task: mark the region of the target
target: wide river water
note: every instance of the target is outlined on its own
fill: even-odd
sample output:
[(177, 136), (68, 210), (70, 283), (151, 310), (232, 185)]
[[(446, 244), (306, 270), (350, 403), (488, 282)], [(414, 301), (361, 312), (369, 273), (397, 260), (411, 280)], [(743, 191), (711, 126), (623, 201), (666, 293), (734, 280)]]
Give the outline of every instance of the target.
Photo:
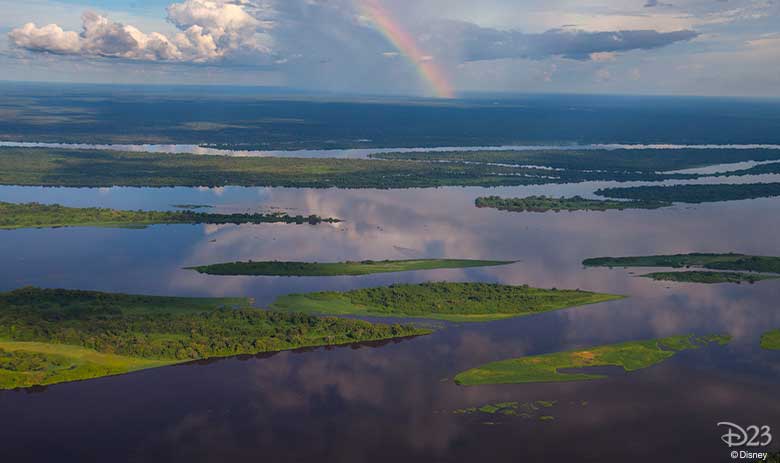
[[(624, 300), (491, 323), (444, 324), (432, 335), (403, 341), (207, 361), (25, 391), (0, 391), (0, 453), (2, 461), (219, 462), (387, 462), (482, 461), (703, 462), (730, 461), (718, 421), (772, 426), (780, 437), (780, 352), (759, 349), (760, 334), (780, 326), (780, 280), (741, 285), (702, 285), (656, 282), (624, 269), (585, 269), (580, 262), (587, 257), (698, 252), (736, 252), (780, 256), (780, 198), (680, 206), (659, 210), (559, 213), (510, 213), (474, 207), (474, 198), (486, 195), (585, 194), (608, 183), (528, 187), (385, 190), (320, 190), (273, 188), (118, 188), (96, 189), (0, 187), (0, 201), (59, 203), (72, 206), (102, 206), (126, 209), (169, 209), (176, 204), (209, 204), (218, 212), (274, 210), (341, 218), (345, 222), (332, 225), (163, 225), (140, 229), (77, 228), (0, 231), (0, 291), (30, 285), (183, 296), (252, 296), (260, 307), (287, 293), (323, 290), (342, 290), (401, 282), (482, 281), (611, 292), (630, 296)], [(451, 381), (458, 372), (490, 361), (580, 347), (690, 333), (733, 335), (732, 344), (684, 352), (655, 367), (594, 382), (461, 387)], [(304, 278), (204, 276), (183, 267), (244, 259), (329, 261), (420, 257), (518, 260), (511, 266), (478, 269), (426, 271), (358, 277)], [(546, 412), (555, 420), (453, 414), (453, 410), (496, 402), (558, 401)], [(734, 181), (777, 181), (776, 175)]]

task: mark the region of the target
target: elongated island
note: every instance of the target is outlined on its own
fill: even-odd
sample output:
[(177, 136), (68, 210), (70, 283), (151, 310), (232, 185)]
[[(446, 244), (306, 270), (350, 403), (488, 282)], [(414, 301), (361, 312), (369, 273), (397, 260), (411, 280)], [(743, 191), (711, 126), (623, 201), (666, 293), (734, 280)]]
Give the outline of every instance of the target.
[(414, 260), (387, 260), (379, 261), (367, 260), (356, 262), (349, 261), (345, 262), (324, 263), (310, 262), (254, 261), (216, 264), (192, 267), (187, 268), (203, 274), (216, 275), (289, 276), (354, 276), (374, 274), (439, 269), (450, 269), (507, 265), (515, 261), (470, 260), (456, 259), (416, 259)]
[(419, 284), (399, 284), (341, 292), (334, 291), (287, 295), (279, 298), (271, 305), (272, 309), (284, 311), (345, 315), (358, 315), (384, 317), (421, 318), (459, 322), (482, 322), (517, 317), (620, 299), (624, 296), (576, 290), (542, 289), (526, 286), (515, 286), (487, 283), (464, 283), (435, 282)]
[(532, 212), (589, 211), (600, 211), (634, 209), (655, 209), (672, 206), (671, 202), (647, 200), (628, 200), (624, 201), (610, 200), (587, 199), (580, 196), (566, 197), (533, 196), (518, 198), (504, 198), (498, 196), (480, 197), (474, 201), (477, 208), (491, 208), (499, 210), (514, 212)]
[(686, 254), (622, 257), (603, 257), (587, 259), (582, 262), (587, 267), (650, 267), (689, 268), (701, 268), (713, 271), (692, 270), (669, 272), (657, 272), (646, 274), (641, 276), (663, 281), (713, 284), (718, 283), (752, 283), (780, 278), (780, 257), (766, 256), (756, 256), (732, 253), (692, 253)]
[(58, 205), (47, 205), (36, 203), (16, 204), (0, 202), (0, 229), (71, 227), (84, 226), (105, 227), (140, 228), (157, 224), (240, 224), (277, 223), (300, 224), (338, 223), (338, 219), (320, 217), (316, 215), (304, 216), (290, 216), (284, 213), (261, 214), (257, 213), (223, 214), (196, 212), (191, 210), (175, 211), (132, 211), (103, 208), (77, 208)]

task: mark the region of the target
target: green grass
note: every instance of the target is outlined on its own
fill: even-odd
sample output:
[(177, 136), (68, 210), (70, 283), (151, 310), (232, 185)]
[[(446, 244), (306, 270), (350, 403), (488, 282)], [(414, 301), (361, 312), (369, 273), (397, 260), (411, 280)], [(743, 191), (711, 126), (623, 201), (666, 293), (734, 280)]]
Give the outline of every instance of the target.
[(315, 316), (297, 313), (282, 313), (250, 308), (248, 299), (232, 298), (177, 298), (100, 293), (88, 291), (25, 288), (0, 295), (0, 389), (49, 384), (125, 373), (141, 369), (194, 360), (311, 347), (347, 344), (429, 334), (430, 330), (408, 325), (372, 323), (360, 320)]
[(461, 322), (479, 322), (504, 319), (614, 300), (623, 298), (623, 296), (575, 290), (541, 289), (527, 286), (514, 286), (484, 283), (426, 283), (414, 285), (403, 284), (341, 292), (323, 292), (287, 295), (279, 298), (271, 305), (271, 309), (294, 312), (390, 317), (421, 318)]
[(153, 360), (101, 353), (83, 347), (37, 342), (24, 342), (0, 341), (0, 389), (11, 389), (54, 384), (128, 373), (144, 369), (165, 366), (181, 362), (181, 360)]
[(670, 267), (674, 268), (701, 267), (716, 270), (731, 270), (773, 273), (780, 273), (780, 257), (755, 256), (731, 253), (722, 254), (712, 253), (693, 253), (689, 254), (624, 257), (602, 257), (583, 260), (583, 265), (593, 267)]
[(578, 381), (604, 379), (603, 375), (584, 373), (561, 373), (559, 369), (578, 368), (600, 366), (618, 366), (629, 372), (646, 368), (664, 361), (672, 357), (678, 352), (701, 347), (713, 343), (724, 345), (731, 340), (728, 336), (714, 336), (698, 337), (691, 335), (685, 335), (653, 340), (635, 341), (563, 352), (524, 357), (490, 363), (458, 374), (454, 379), (457, 384), (465, 386), (492, 384), (501, 384)]
[(521, 198), (503, 198), (496, 196), (476, 198), (475, 205), (480, 208), (494, 208), (500, 210), (516, 212), (583, 211), (599, 211), (633, 209), (656, 209), (671, 206), (671, 203), (655, 201), (626, 201), (604, 200), (591, 200), (576, 196), (568, 198), (564, 197), (557, 198), (545, 196), (533, 196)]
[(198, 266), (188, 268), (205, 274), (216, 275), (316, 276), (333, 276), (348, 275), (352, 276), (385, 273), (425, 270), (496, 266), (510, 264), (514, 261), (461, 260), (451, 259), (420, 259), (416, 260), (397, 260), (373, 261), (369, 260), (356, 262), (320, 263), (267, 261), (259, 262), (238, 262)]
[(761, 348), (769, 350), (780, 350), (780, 330), (775, 330), (765, 333), (761, 338)]
[(658, 272), (642, 275), (642, 277), (651, 278), (658, 281), (667, 281), (691, 283), (715, 284), (726, 283), (733, 283), (737, 284), (746, 283), (752, 284), (761, 281), (780, 278), (778, 275), (769, 275), (733, 272), (699, 271), (682, 271), (678, 272)]
[(189, 211), (131, 211), (102, 208), (75, 208), (58, 205), (46, 205), (37, 203), (17, 204), (0, 202), (0, 229), (41, 228), (82, 226), (105, 227), (143, 227), (156, 224), (188, 224), (209, 223), (213, 224), (278, 223), (317, 224), (323, 222), (335, 223), (339, 220), (330, 218), (324, 219), (315, 215), (307, 216), (290, 216), (283, 213), (263, 214), (214, 214)]

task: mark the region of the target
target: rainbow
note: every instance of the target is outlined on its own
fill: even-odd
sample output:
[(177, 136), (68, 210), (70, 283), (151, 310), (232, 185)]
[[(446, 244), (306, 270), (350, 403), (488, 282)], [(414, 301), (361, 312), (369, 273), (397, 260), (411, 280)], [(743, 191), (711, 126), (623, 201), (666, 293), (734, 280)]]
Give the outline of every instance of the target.
[(438, 97), (443, 98), (454, 98), (454, 91), (452, 86), (442, 70), (431, 57), (425, 54), (419, 47), (415, 39), (378, 0), (355, 0), (363, 15), (369, 18), (392, 44), (415, 65), (419, 73)]

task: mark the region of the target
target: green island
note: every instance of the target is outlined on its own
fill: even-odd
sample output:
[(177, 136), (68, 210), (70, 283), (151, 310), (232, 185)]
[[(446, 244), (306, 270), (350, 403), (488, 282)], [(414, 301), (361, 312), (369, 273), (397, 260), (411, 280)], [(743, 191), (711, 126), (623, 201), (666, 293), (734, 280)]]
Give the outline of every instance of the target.
[(295, 312), (386, 317), (421, 318), (459, 322), (480, 322), (504, 319), (620, 299), (625, 296), (596, 293), (578, 290), (541, 289), (527, 286), (515, 286), (487, 283), (463, 283), (433, 282), (420, 284), (399, 284), (341, 292), (332, 291), (289, 295), (278, 298), (270, 307), (275, 310)]
[(492, 208), (500, 210), (516, 212), (583, 211), (599, 211), (633, 209), (656, 209), (673, 205), (667, 202), (647, 200), (634, 201), (598, 200), (586, 199), (580, 196), (558, 198), (545, 196), (532, 196), (521, 198), (503, 198), (496, 196), (476, 198), (475, 205), (479, 208)]
[(665, 281), (695, 283), (712, 284), (729, 283), (733, 283), (737, 284), (746, 283), (752, 284), (761, 281), (780, 278), (780, 275), (771, 275), (731, 272), (701, 271), (682, 271), (680, 272), (658, 272), (646, 274), (640, 276), (660, 281)]
[(688, 203), (700, 203), (743, 200), (763, 198), (780, 196), (780, 183), (756, 183), (752, 184), (718, 184), (655, 186), (622, 187), (599, 189), (594, 194), (615, 199)]
[(374, 274), (436, 269), (449, 269), (506, 265), (514, 263), (513, 261), (463, 260), (451, 259), (418, 259), (416, 260), (390, 260), (376, 261), (368, 260), (355, 262), (321, 263), (271, 261), (253, 262), (255, 261), (214, 264), (187, 268), (204, 274), (215, 275), (294, 276), (353, 276)]
[(760, 149), (750, 150), (725, 149), (719, 150), (686, 149), (674, 150), (642, 149), (583, 150), (508, 150), (403, 152), (391, 153), (378, 153), (370, 155), (371, 158), (390, 160), (440, 161), (534, 166), (565, 170), (590, 170), (602, 172), (632, 172), (655, 173), (661, 171), (671, 171), (746, 161), (770, 161), (779, 159), (780, 155), (777, 151)]
[(602, 379), (608, 376), (589, 373), (564, 373), (558, 370), (592, 367), (617, 366), (629, 372), (647, 368), (671, 358), (679, 352), (699, 348), (713, 343), (725, 346), (732, 339), (728, 336), (722, 335), (702, 336), (682, 335), (660, 339), (628, 342), (555, 353), (530, 356), (490, 363), (459, 373), (455, 378), (456, 384), (464, 386), (499, 384), (578, 381)]
[(628, 257), (602, 257), (583, 260), (583, 265), (590, 267), (663, 267), (679, 268), (698, 267), (716, 270), (729, 270), (774, 273), (780, 274), (780, 257), (764, 256), (756, 256), (732, 253), (721, 254), (713, 253), (692, 253), (686, 254)]
[[(227, 185), (310, 188), (419, 188), (445, 186), (504, 186), (573, 183), (591, 181), (646, 181), (685, 180), (722, 175), (669, 172), (675, 170), (746, 161), (769, 161), (779, 159), (776, 150), (545, 150), (521, 151), (377, 153), (366, 159), (205, 156), (184, 154), (147, 153), (58, 148), (49, 149), (0, 147), (0, 185), (19, 185), (91, 187), (132, 186), (146, 187), (199, 186), (215, 187)], [(751, 175), (757, 167), (766, 170), (779, 168), (769, 164), (728, 174), (733, 175)], [(743, 196), (753, 188), (742, 185), (722, 185), (734, 189), (734, 195)], [(665, 198), (649, 196), (642, 200), (670, 202)], [(704, 188), (708, 185), (684, 185)]]
[(252, 308), (250, 299), (220, 298), (183, 298), (113, 294), (88, 291), (30, 288), (0, 293), (0, 389), (11, 389), (95, 378), (202, 359), (287, 350), (305, 347), (325, 346), (424, 335), (431, 331), (408, 325), (371, 323), (359, 320), (275, 312)]
[[(9, 185), (92, 187), (131, 186), (147, 187), (196, 186), (216, 187), (225, 185), (312, 188), (417, 188), (447, 186), (505, 186), (579, 182), (597, 180), (648, 181), (698, 178), (690, 174), (665, 174), (651, 170), (621, 169), (606, 171), (596, 170), (585, 163), (582, 167), (555, 171), (543, 167), (501, 165), (489, 163), (460, 163), (408, 160), (207, 156), (183, 154), (141, 153), (72, 149), (0, 148), (0, 184)], [(713, 153), (714, 159), (720, 159), (719, 153)]]
[(766, 332), (761, 338), (761, 348), (769, 350), (780, 350), (780, 329)]
[(338, 223), (338, 219), (320, 217), (315, 215), (306, 216), (290, 216), (284, 213), (258, 214), (214, 214), (189, 211), (131, 211), (102, 208), (77, 208), (58, 205), (47, 205), (36, 203), (16, 204), (0, 202), (0, 229), (41, 228), (86, 226), (139, 228), (156, 224), (196, 224), (203, 223), (214, 224), (277, 223), (300, 224)]
[(541, 412), (546, 412), (557, 405), (558, 401), (552, 401), (539, 400), (531, 402), (517, 402), (517, 401), (493, 403), (486, 404), (479, 407), (472, 407), (453, 410), (452, 414), (459, 415), (501, 415), (510, 417), (533, 418), (538, 417), (541, 421), (546, 415), (541, 415)]

